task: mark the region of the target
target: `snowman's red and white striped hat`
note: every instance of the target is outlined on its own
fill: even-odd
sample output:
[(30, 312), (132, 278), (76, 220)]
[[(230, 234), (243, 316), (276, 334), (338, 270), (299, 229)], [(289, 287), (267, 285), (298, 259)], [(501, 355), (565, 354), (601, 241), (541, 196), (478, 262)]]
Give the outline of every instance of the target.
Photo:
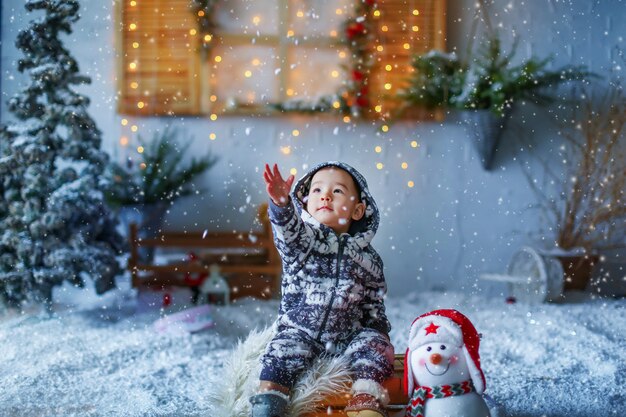
[(479, 349), (480, 337), (474, 326), (468, 318), (456, 310), (450, 309), (441, 309), (426, 313), (416, 318), (411, 325), (404, 365), (404, 380), (407, 393), (410, 397), (415, 386), (410, 364), (410, 355), (412, 351), (425, 344), (438, 342), (451, 343), (462, 348), (469, 369), (469, 373), (477, 393), (482, 394), (486, 386), (485, 378), (480, 365)]

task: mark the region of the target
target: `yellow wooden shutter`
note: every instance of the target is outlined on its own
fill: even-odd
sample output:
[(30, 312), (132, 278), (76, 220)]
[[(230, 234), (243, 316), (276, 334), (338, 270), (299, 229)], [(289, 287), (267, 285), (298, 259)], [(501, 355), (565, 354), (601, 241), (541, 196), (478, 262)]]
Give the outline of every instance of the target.
[[(407, 85), (407, 79), (412, 71), (411, 62), (412, 55), (423, 54), (433, 49), (445, 51), (445, 17), (446, 9), (445, 0), (378, 0), (377, 4), (379, 15), (374, 14), (373, 18), (377, 41), (372, 48), (377, 58), (369, 78), (370, 95), (373, 106), (381, 105), (383, 115), (393, 112), (398, 106), (397, 102), (392, 99), (399, 89)], [(426, 118), (431, 116), (425, 112), (411, 113), (411, 117)]]
[(200, 110), (200, 92), (199, 81), (201, 55), (197, 51), (198, 44), (197, 21), (189, 6), (189, 0), (120, 0), (117, 5), (121, 19), (118, 39), (119, 65), (119, 87), (118, 110), (121, 114), (136, 115), (167, 115), (198, 114)]

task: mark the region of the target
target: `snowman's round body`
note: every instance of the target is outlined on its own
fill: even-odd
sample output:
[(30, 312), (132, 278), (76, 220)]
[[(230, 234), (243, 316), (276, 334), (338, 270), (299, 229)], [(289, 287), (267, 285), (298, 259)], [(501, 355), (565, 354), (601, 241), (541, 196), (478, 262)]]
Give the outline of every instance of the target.
[[(410, 364), (415, 386), (434, 387), (438, 386), (458, 384), (471, 379), (466, 356), (463, 348), (449, 343), (436, 342), (423, 345), (411, 352), (410, 357)], [(440, 398), (430, 398), (425, 401), (424, 417), (490, 417), (490, 411), (482, 396), (476, 392), (469, 392), (464, 394)]]

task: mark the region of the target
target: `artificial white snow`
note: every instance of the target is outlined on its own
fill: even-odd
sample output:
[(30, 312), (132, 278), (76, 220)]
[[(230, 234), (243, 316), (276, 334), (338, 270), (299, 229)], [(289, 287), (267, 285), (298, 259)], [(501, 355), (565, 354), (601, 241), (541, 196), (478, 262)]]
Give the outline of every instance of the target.
[[(85, 299), (71, 307), (68, 300), (58, 304), (53, 318), (5, 312), (0, 319), (0, 416), (212, 416), (211, 395), (223, 380), (225, 360), (238, 340), (246, 338), (252, 329), (262, 329), (276, 317), (278, 301), (239, 300), (227, 307), (213, 307), (214, 327), (196, 334), (158, 334), (152, 325), (160, 316), (158, 306), (152, 309), (137, 301), (132, 290), (120, 290), (98, 297), (85, 293)], [(393, 327), (391, 338), (397, 353), (404, 353), (410, 324), (418, 315), (437, 308), (456, 308), (470, 318), (482, 336), (480, 353), (487, 384), (486, 391), (508, 416), (626, 416), (626, 301), (578, 299), (566, 304), (506, 304), (503, 299), (453, 292), (414, 292), (402, 296), (389, 296), (386, 301), (388, 315)]]

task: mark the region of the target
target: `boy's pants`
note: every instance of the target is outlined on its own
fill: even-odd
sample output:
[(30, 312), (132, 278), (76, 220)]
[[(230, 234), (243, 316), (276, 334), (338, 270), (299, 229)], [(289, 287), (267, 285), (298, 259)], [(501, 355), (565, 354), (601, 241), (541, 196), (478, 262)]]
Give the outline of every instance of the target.
[(290, 389), (294, 386), (302, 372), (309, 368), (314, 359), (324, 353), (347, 356), (351, 367), (353, 380), (369, 380), (380, 384), (393, 374), (393, 347), (387, 338), (379, 332), (373, 329), (363, 328), (351, 334), (349, 338), (335, 346), (324, 346), (302, 331), (290, 327), (279, 331), (270, 342), (266, 348), (265, 354), (261, 358), (262, 368), (260, 380), (274, 382)]

